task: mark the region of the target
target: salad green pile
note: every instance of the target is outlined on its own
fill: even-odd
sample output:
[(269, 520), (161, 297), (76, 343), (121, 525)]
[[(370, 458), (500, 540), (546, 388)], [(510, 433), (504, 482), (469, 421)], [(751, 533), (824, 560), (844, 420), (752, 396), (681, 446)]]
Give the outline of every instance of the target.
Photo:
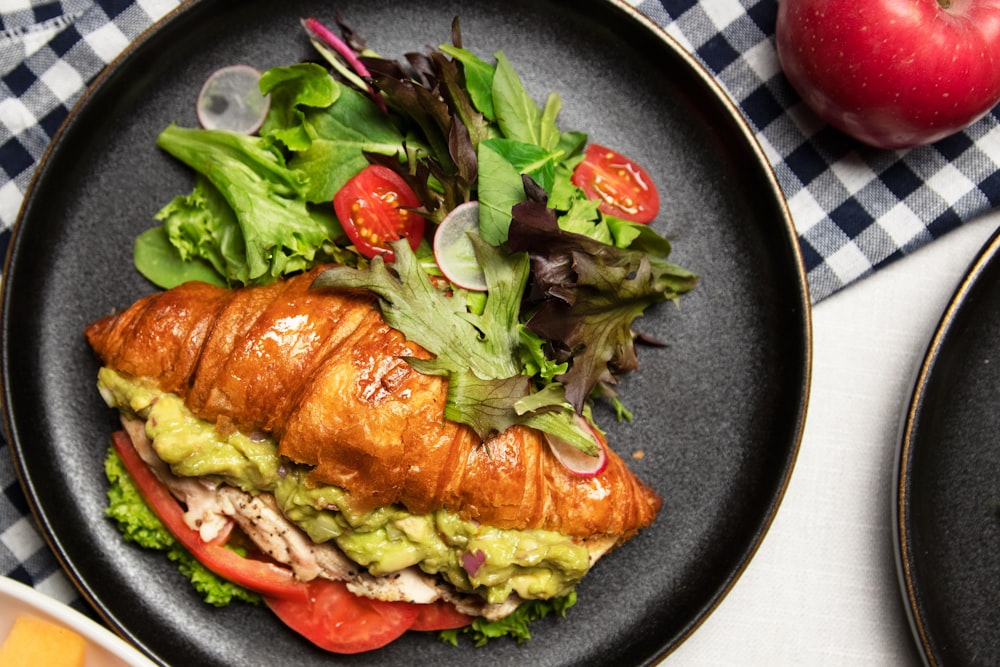
[[(456, 20), (452, 42), (400, 62), (362, 52), (376, 96), (341, 80), (320, 64), (304, 63), (267, 70), (260, 80), (261, 91), (271, 96), (270, 111), (257, 136), (169, 126), (158, 137), (158, 145), (198, 173), (194, 191), (174, 199), (156, 215), (162, 224), (137, 239), (134, 262), (142, 273), (164, 288), (195, 278), (223, 285), (264, 284), (323, 262), (340, 265), (321, 276), (316, 286), (362, 288), (377, 292), (386, 321), (435, 355), (434, 361), (412, 363), (422, 371), (449, 377), (447, 418), (470, 425), (485, 439), (515, 423), (530, 425), (595, 456), (596, 438), (574, 415), (585, 415), (592, 395), (606, 395), (626, 415), (613, 389), (618, 376), (637, 368), (632, 323), (652, 303), (675, 300), (696, 285), (696, 275), (668, 261), (670, 242), (649, 227), (606, 214), (570, 179), (587, 143), (587, 135), (557, 127), (561, 98), (555, 92), (539, 107), (502, 51), (491, 64), (463, 47)], [(485, 294), (442, 285), (428, 238), (412, 253), (406, 243), (394, 243), (395, 263), (362, 256), (348, 241), (329, 204), (339, 189), (368, 164), (380, 164), (398, 173), (420, 199), (419, 213), (433, 226), (464, 201), (479, 201), (479, 228), (474, 251), (490, 282)], [(439, 313), (451, 315), (442, 327)]]

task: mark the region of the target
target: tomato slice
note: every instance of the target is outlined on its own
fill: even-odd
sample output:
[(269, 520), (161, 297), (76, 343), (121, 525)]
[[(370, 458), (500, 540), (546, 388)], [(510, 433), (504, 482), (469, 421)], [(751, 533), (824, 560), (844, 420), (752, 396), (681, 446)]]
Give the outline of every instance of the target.
[(591, 143), (586, 148), (583, 161), (574, 169), (571, 182), (585, 192), (588, 198), (598, 200), (600, 209), (607, 214), (637, 223), (647, 223), (655, 218), (659, 210), (659, 196), (654, 184), (645, 169), (629, 158), (607, 147)]
[(321, 648), (338, 654), (353, 654), (373, 650), (389, 644), (410, 629), (419, 612), (418, 605), (404, 602), (388, 602), (356, 596), (348, 590), (345, 582), (316, 579), (308, 584), (309, 600), (304, 604), (297, 599), (264, 597), (266, 604), (285, 624)]
[(419, 207), (420, 203), (417, 196), (401, 176), (387, 167), (380, 165), (369, 165), (351, 179), (335, 194), (333, 202), (336, 214), (347, 235), (361, 254), (369, 258), (381, 254), (387, 262), (394, 260), (394, 254), (387, 243), (404, 237), (408, 240), (412, 249), (416, 250), (422, 240), (425, 224), (424, 218), (410, 210)]
[(273, 563), (245, 558), (215, 542), (207, 543), (202, 540), (198, 532), (188, 527), (184, 521), (182, 508), (166, 487), (140, 458), (127, 434), (123, 430), (113, 433), (112, 442), (124, 465), (144, 498), (169, 531), (199, 561), (211, 571), (232, 582), (264, 595), (285, 599), (301, 604), (308, 599), (308, 585), (297, 580), (291, 570)]
[(429, 604), (412, 605), (418, 608), (419, 612), (410, 629), (420, 631), (435, 631), (465, 627), (472, 623), (472, 617), (458, 611), (453, 604), (442, 600)]

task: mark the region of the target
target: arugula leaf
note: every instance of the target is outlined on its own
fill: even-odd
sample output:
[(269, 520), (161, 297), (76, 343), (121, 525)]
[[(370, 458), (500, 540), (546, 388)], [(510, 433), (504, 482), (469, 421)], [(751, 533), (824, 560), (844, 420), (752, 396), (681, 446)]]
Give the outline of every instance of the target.
[(492, 94), (497, 122), (505, 137), (516, 140), (537, 145), (550, 150), (554, 148), (559, 137), (559, 132), (555, 125), (553, 110), (558, 110), (558, 96), (554, 92), (547, 103), (547, 113), (544, 114), (537, 104), (526, 91), (519, 76), (502, 51), (497, 51), (495, 55), (497, 62), (493, 83)]
[(562, 103), (561, 96), (554, 92), (550, 93), (542, 110), (542, 114), (539, 120), (539, 146), (549, 150), (552, 150), (560, 143), (561, 135), (556, 123), (557, 115), (561, 111)]

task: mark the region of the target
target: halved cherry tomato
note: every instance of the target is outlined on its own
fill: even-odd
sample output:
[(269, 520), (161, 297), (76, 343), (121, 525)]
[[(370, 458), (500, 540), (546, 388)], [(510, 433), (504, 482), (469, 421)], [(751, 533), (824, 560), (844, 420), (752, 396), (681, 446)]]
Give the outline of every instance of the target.
[(380, 165), (369, 165), (351, 179), (335, 194), (333, 202), (336, 214), (343, 228), (360, 253), (369, 258), (381, 254), (387, 262), (394, 260), (394, 255), (387, 243), (404, 237), (408, 240), (412, 249), (416, 250), (423, 236), (425, 221), (423, 217), (409, 210), (420, 206), (419, 199), (402, 177), (387, 167)]
[(413, 605), (419, 608), (419, 612), (410, 629), (420, 631), (435, 631), (465, 627), (472, 622), (472, 617), (458, 611), (453, 604), (442, 600), (428, 604)]
[(647, 223), (655, 218), (659, 209), (659, 196), (654, 184), (644, 168), (618, 152), (603, 146), (591, 143), (586, 148), (583, 161), (576, 167), (571, 178), (572, 183), (583, 190), (589, 198), (598, 200), (600, 209), (607, 214), (637, 223)]
[(302, 605), (308, 598), (309, 585), (296, 580), (291, 570), (270, 562), (248, 559), (216, 543), (207, 543), (202, 540), (198, 532), (188, 527), (184, 521), (182, 508), (166, 487), (142, 461), (125, 432), (120, 431), (113, 433), (112, 442), (124, 465), (144, 498), (172, 535), (200, 562), (211, 571), (232, 582), (263, 595), (287, 600), (291, 603)]
[(389, 644), (410, 629), (419, 612), (418, 605), (404, 602), (387, 602), (357, 596), (350, 592), (343, 582), (317, 579), (308, 584), (309, 600), (305, 605), (299, 600), (265, 597), (266, 604), (288, 626), (321, 648), (335, 653), (352, 654), (373, 650)]

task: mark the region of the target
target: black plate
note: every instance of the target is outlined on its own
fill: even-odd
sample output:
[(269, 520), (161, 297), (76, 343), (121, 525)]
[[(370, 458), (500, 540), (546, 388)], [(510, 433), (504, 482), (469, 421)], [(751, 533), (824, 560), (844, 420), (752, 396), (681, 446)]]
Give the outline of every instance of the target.
[(920, 369), (902, 434), (896, 490), (895, 523), (898, 570), (912, 630), (927, 665), (1000, 664), (1000, 509), (1000, 269), (1000, 232), (988, 241), (962, 281), (943, 316)]
[(219, 2), (188, 5), (138, 43), (99, 80), (73, 114), (38, 173), (12, 243), (4, 284), (3, 363), (8, 430), (20, 475), (44, 533), (82, 593), (111, 625), (161, 662), (177, 664), (457, 664), (643, 664), (656, 660), (690, 634), (730, 588), (762, 540), (785, 489), (800, 441), (808, 392), (811, 349), (809, 307), (796, 237), (773, 174), (738, 114), (710, 78), (659, 29), (626, 5), (600, 1), (343, 0), (335, 5), (377, 52), (392, 56), (449, 40), (451, 17), (460, 15), (466, 46), (486, 57), (503, 48), (538, 100), (554, 89), (563, 95), (562, 127), (580, 129), (646, 164), (658, 183), (665, 203), (657, 225), (675, 241), (675, 260), (703, 275), (702, 285), (677, 308), (662, 307), (639, 322), (643, 331), (671, 341), (669, 348), (640, 350), (642, 369), (622, 385), (623, 398), (636, 414), (634, 424), (615, 424), (603, 413), (616, 448), (665, 499), (664, 511), (651, 528), (598, 565), (579, 588), (579, 602), (564, 622), (540, 621), (526, 645), (501, 640), (485, 650), (446, 647), (432, 636), (410, 635), (385, 650), (349, 659), (325, 655), (298, 639), (264, 610), (238, 605), (220, 611), (201, 603), (164, 558), (124, 545), (103, 515), (105, 484), (100, 466), (115, 419), (94, 390), (97, 364), (81, 337), (86, 324), (152, 290), (131, 267), (131, 242), (163, 204), (191, 187), (192, 174), (155, 149), (155, 137), (171, 120), (193, 126), (193, 100), (202, 81), (217, 66), (245, 61), (262, 69), (312, 55), (297, 18), (313, 14), (332, 24), (335, 6), (325, 2)]

